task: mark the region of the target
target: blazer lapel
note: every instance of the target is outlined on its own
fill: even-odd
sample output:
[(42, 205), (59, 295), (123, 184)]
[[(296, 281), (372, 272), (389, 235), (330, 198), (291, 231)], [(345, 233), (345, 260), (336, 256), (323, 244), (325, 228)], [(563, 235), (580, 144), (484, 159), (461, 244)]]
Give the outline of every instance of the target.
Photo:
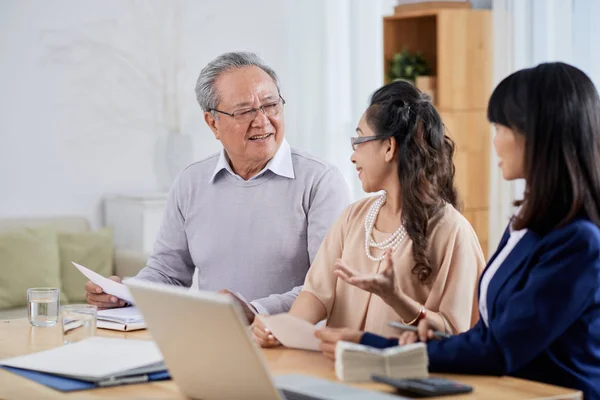
[(507, 227), (504, 232), (500, 242), (495, 252), (489, 260), (487, 264), (486, 269), (491, 265), (499, 253), (504, 247), (508, 241), (508, 240), (510, 236), (510, 227)]
[(481, 279), (486, 271), (496, 258), (501, 250), (502, 250), (508, 241), (508, 240), (510, 236), (510, 224), (505, 230), (500, 242), (495, 252), (492, 256), (487, 263), (486, 267), (485, 267), (480, 276), (478, 286), (478, 300), (480, 297), (480, 293)]
[(540, 239), (539, 235), (528, 230), (527, 232), (519, 241), (501, 265), (490, 281), (487, 293), (488, 317), (490, 320), (494, 313), (496, 299), (500, 291), (507, 281), (523, 263), (531, 253), (532, 250)]

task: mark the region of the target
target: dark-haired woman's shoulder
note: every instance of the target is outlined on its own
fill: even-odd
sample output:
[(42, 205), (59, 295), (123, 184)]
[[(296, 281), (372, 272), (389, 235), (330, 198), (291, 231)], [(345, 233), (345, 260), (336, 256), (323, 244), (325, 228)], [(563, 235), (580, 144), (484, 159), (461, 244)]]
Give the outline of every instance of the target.
[(337, 223), (341, 224), (343, 230), (352, 229), (357, 222), (360, 226), (364, 225), (364, 219), (368, 213), (369, 209), (374, 202), (379, 198), (379, 195), (375, 195), (373, 196), (369, 196), (354, 202), (350, 204), (344, 209), (339, 218)]
[(554, 249), (558, 247), (568, 247), (573, 253), (577, 252), (583, 255), (588, 259), (600, 259), (600, 228), (587, 218), (576, 218), (568, 224), (551, 231), (542, 237), (539, 243), (540, 250), (547, 249)]
[(454, 207), (450, 204), (446, 204), (429, 220), (428, 235), (428, 241), (432, 252), (438, 257), (443, 257), (448, 256), (447, 252), (453, 249), (462, 253), (471, 254), (473, 259), (477, 260), (480, 270), (485, 264), (485, 260), (478, 237), (468, 220)]
[(349, 207), (356, 213), (368, 212), (368, 210), (371, 206), (380, 196), (379, 194), (374, 194), (376, 195), (371, 195), (358, 200), (351, 204)]
[(429, 226), (429, 234), (449, 234), (452, 232), (460, 232), (460, 234), (472, 235), (477, 236), (473, 228), (467, 219), (455, 207), (447, 203), (430, 219)]

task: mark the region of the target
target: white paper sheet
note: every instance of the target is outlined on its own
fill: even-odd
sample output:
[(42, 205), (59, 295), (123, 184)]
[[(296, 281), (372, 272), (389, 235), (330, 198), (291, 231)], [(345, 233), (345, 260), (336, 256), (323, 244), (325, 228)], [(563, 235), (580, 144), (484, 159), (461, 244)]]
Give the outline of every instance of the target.
[(142, 315), (137, 307), (124, 307), (122, 308), (117, 308), (101, 310), (97, 312), (97, 318), (107, 320), (124, 323), (139, 322), (144, 320)]
[(264, 324), (272, 333), (275, 338), (283, 345), (287, 347), (307, 350), (318, 351), (318, 347), (321, 341), (314, 336), (317, 328), (312, 324), (306, 321), (299, 319), (288, 314), (280, 314), (272, 316), (257, 316), (262, 320)]
[(153, 341), (96, 337), (92, 337), (76, 343), (59, 347), (49, 350), (0, 361), (0, 364), (13, 367), (44, 372), (73, 377), (100, 378), (107, 377), (129, 370), (146, 366), (160, 362), (164, 358)]
[(113, 281), (85, 267), (74, 262), (71, 263), (90, 280), (94, 283), (102, 288), (104, 292), (112, 295), (129, 302), (133, 304), (134, 302), (133, 298), (128, 288), (124, 284)]

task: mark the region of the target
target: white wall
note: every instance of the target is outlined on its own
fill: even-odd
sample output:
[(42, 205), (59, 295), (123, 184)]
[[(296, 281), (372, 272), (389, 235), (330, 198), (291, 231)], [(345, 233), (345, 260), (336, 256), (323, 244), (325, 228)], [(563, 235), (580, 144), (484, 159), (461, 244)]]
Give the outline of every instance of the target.
[[(195, 99), (194, 88), (198, 73), (207, 62), (223, 52), (238, 50), (255, 51), (279, 73), (286, 102), (286, 135), (290, 143), (333, 163), (341, 169), (351, 187), (355, 198), (362, 195), (356, 172), (349, 160), (351, 152), (349, 141), (371, 93), (383, 83), (382, 48), (382, 16), (393, 12), (394, 0), (168, 0), (103, 0), (55, 0), (51, 2), (28, 0), (5, 0), (0, 2), (0, 172), (0, 217), (75, 214), (88, 216), (96, 226), (101, 222), (101, 203), (105, 196), (125, 192), (154, 192), (162, 189), (156, 167), (166, 132), (179, 120), (182, 132), (195, 136), (195, 160), (219, 150), (220, 146), (203, 122), (202, 113)], [(163, 112), (163, 87), (171, 95), (176, 86), (181, 106), (180, 118), (171, 118), (172, 106)], [(181, 70), (177, 86), (171, 78), (177, 69)]]
[[(160, 78), (160, 67), (169, 69), (172, 64), (163, 61), (176, 58), (175, 49), (165, 43), (172, 31), (165, 33), (169, 16), (162, 1), (105, 1), (57, 0), (51, 2), (28, 0), (3, 0), (0, 7), (0, 217), (75, 214), (89, 216), (97, 226), (100, 221), (102, 196), (122, 192), (152, 192), (161, 189), (155, 173), (156, 144), (166, 130), (161, 123), (161, 92), (141, 77), (141, 70)], [(181, 39), (180, 51), (182, 68), (179, 84), (182, 108), (181, 130), (195, 134), (197, 159), (212, 153), (220, 147), (203, 123), (201, 111), (195, 100), (194, 85), (199, 71), (209, 60), (226, 51), (249, 50), (257, 52), (278, 71), (283, 81), (290, 79), (287, 72), (284, 9), (285, 3), (278, 0), (261, 0), (191, 1), (182, 2)], [(142, 66), (137, 70), (131, 66), (135, 64)]]
[[(494, 34), (494, 84), (498, 83), (507, 76), (517, 70), (532, 67), (543, 62), (562, 61), (577, 66), (587, 73), (598, 89), (600, 82), (600, 56), (596, 48), (596, 40), (600, 35), (600, 26), (597, 22), (600, 17), (600, 2), (596, 0), (493, 0)], [(526, 183), (522, 180), (507, 182), (502, 179), (501, 172), (497, 167), (497, 157), (493, 149), (490, 164), (490, 212), (489, 253), (492, 254), (510, 218), (514, 212), (513, 201), (523, 198)]]

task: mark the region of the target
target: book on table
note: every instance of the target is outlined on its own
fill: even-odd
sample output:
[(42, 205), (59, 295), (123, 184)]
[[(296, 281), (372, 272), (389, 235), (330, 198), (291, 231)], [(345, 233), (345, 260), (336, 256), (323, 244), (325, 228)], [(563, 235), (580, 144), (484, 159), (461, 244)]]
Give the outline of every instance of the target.
[(356, 382), (370, 382), (373, 375), (386, 376), (392, 378), (423, 378), (428, 377), (428, 358), (425, 344), (418, 343), (381, 349), (354, 343), (339, 341), (336, 346), (335, 353), (336, 357), (335, 366), (336, 375), (341, 381)]

